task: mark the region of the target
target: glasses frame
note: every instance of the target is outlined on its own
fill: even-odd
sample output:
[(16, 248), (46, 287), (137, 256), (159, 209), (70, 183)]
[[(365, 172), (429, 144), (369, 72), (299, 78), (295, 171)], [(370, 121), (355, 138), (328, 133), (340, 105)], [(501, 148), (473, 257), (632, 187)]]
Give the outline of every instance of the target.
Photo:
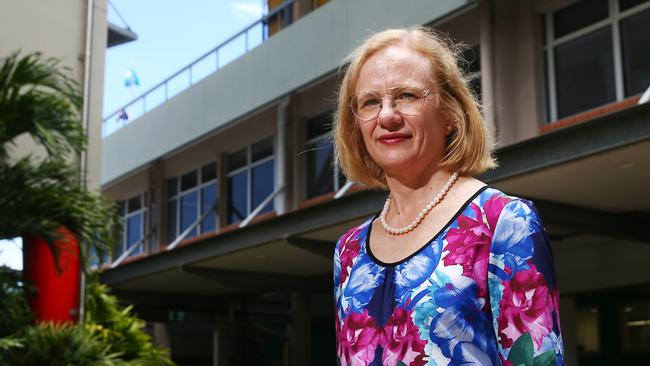
[[(383, 106), (383, 100), (390, 96), (392, 100), (392, 108), (401, 115), (411, 116), (418, 115), (422, 108), (427, 97), (432, 94), (437, 93), (429, 89), (411, 86), (398, 86), (396, 87), (388, 88), (375, 91), (368, 91), (353, 95), (349, 104), (348, 105), (354, 117), (361, 121), (370, 121), (378, 118)], [(396, 101), (395, 96), (399, 90), (410, 90), (408, 89), (421, 91), (420, 96), (417, 101), (421, 103), (416, 113), (404, 113), (399, 109), (399, 105)], [(361, 117), (355, 110), (358, 105), (359, 95), (373, 94), (382, 101), (377, 109), (377, 113), (373, 117), (367, 118)], [(380, 95), (380, 91), (394, 91), (389, 94)]]

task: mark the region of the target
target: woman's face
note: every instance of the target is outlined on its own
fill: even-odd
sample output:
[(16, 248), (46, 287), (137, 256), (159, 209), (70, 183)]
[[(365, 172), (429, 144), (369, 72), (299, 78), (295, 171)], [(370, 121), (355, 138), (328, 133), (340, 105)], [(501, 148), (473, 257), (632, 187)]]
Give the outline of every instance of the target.
[[(355, 95), (360, 96), (367, 92), (373, 92), (380, 97), (381, 108), (377, 117), (369, 120), (357, 119), (367, 150), (372, 158), (384, 171), (387, 175), (418, 174), (435, 171), (444, 154), (446, 141), (445, 130), (446, 125), (442, 116), (437, 90), (431, 75), (431, 66), (429, 60), (418, 52), (404, 45), (394, 45), (383, 49), (372, 56), (365, 62), (360, 71)], [(398, 94), (394, 96), (396, 88), (405, 87), (432, 91), (424, 99), (418, 113), (405, 115), (396, 109), (393, 99), (409, 98)]]

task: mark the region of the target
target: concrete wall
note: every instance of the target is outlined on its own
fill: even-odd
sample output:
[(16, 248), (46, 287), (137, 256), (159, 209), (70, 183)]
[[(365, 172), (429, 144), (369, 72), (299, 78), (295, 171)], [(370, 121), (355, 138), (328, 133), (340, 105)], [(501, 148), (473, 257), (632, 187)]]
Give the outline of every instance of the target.
[(432, 2), (427, 0), (410, 0), (407, 7), (403, 2), (366, 0), (346, 1), (339, 0), (328, 3), (272, 37), (265, 43), (128, 125), (105, 139), (102, 169), (102, 184), (107, 184), (142, 166), (234, 121), (239, 118), (316, 79), (336, 69), (345, 55), (364, 38), (375, 31), (390, 27), (428, 23), (473, 2), (469, 0), (448, 0)]
[[(71, 68), (71, 74), (78, 83), (82, 93), (83, 81), (86, 28), (86, 0), (4, 0), (1, 5), (0, 18), (0, 57), (5, 57), (17, 50), (21, 50), (21, 54), (38, 51), (47, 57), (55, 57), (61, 60), (61, 65)], [(106, 0), (94, 0), (94, 20), (91, 59), (91, 79), (90, 108), (88, 162), (88, 173), (87, 177), (88, 187), (92, 189), (99, 189), (101, 154), (101, 135), (103, 92), (104, 59), (107, 35)], [(35, 151), (41, 154), (45, 152), (38, 149), (33, 141), (25, 136), (20, 136), (13, 156), (24, 156)]]

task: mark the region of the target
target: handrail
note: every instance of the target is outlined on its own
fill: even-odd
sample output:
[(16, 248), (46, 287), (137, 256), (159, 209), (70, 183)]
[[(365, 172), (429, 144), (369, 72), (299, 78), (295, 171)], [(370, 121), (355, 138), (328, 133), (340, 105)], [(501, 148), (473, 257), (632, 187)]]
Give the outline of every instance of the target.
[(174, 240), (169, 246), (167, 246), (166, 250), (171, 250), (175, 248), (199, 223), (203, 221), (206, 217), (217, 209), (217, 201), (210, 209), (205, 212), (195, 221), (178, 236)]
[(240, 223), (238, 227), (242, 228), (248, 225), (259, 213), (265, 206), (269, 204), (272, 199), (273, 199), (286, 188), (283, 186), (277, 189), (264, 199), (246, 218)]
[(121, 264), (124, 260), (132, 254), (135, 250), (137, 248), (144, 245), (145, 241), (149, 238), (151, 234), (149, 233), (137, 241), (117, 258), (117, 259), (110, 264), (110, 268), (112, 269), (116, 267)]
[(337, 199), (345, 195), (350, 188), (354, 185), (354, 182), (350, 181), (347, 181), (344, 186), (337, 191), (334, 196), (334, 199)]
[[(146, 98), (163, 86), (164, 88), (164, 99), (161, 104), (169, 100), (169, 82), (185, 72), (189, 72), (189, 85), (180, 89), (183, 91), (196, 83), (192, 78), (192, 68), (200, 62), (205, 60), (209, 56), (215, 53), (216, 62), (215, 69), (207, 74), (215, 72), (220, 69), (219, 62), (219, 51), (229, 44), (242, 36), (245, 36), (245, 49), (244, 54), (250, 51), (249, 46), (249, 31), (261, 24), (263, 26), (268, 24), (269, 20), (292, 5), (297, 0), (285, 0), (282, 4), (276, 7), (259, 19), (224, 41), (211, 50), (206, 52), (161, 82), (150, 88), (139, 96), (127, 103), (110, 114), (103, 119), (104, 125), (116, 118), (122, 113), (137, 103), (142, 102), (142, 115), (151, 110), (146, 107)], [(264, 43), (268, 37), (263, 27), (262, 29), (262, 38), (260, 43)], [(102, 134), (104, 138), (114, 131), (109, 132), (103, 130)], [(139, 115), (130, 121), (126, 121), (126, 123), (131, 122), (139, 117)], [(122, 127), (117, 127), (116, 130)]]
[(639, 105), (642, 104), (646, 103), (650, 101), (650, 86), (648, 86), (648, 87), (644, 93), (642, 95), (638, 102)]

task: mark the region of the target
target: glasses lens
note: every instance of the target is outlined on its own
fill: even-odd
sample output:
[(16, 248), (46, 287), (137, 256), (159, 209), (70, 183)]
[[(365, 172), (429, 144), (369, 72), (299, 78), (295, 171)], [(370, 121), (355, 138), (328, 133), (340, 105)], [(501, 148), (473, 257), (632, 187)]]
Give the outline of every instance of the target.
[(361, 119), (371, 119), (377, 117), (378, 113), (381, 108), (381, 98), (376, 93), (370, 92), (364, 92), (357, 96), (352, 108), (353, 111), (356, 116)]
[[(420, 111), (428, 94), (428, 91), (418, 88), (407, 87), (409, 88), (395, 88), (391, 96), (394, 108), (401, 114), (406, 115), (417, 115)], [(362, 120), (368, 120), (377, 118), (382, 106), (382, 97), (373, 92), (364, 92), (355, 97), (351, 106), (352, 111), (355, 116)]]
[(423, 106), (426, 95), (426, 91), (418, 88), (400, 88), (395, 91), (394, 99), (396, 107), (401, 114), (408, 115), (413, 115), (418, 114), (422, 106)]

